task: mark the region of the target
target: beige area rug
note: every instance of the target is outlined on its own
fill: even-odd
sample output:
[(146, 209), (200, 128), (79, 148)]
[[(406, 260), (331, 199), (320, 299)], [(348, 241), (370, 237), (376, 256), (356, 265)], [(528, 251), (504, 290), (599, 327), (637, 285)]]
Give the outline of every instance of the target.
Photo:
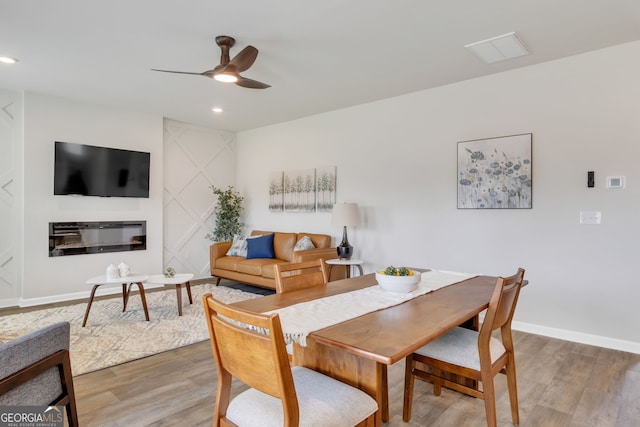
[(24, 313), (0, 316), (0, 342), (6, 342), (32, 331), (59, 321), (69, 321), (71, 325), (71, 338), (70, 346), (72, 370), (74, 376), (119, 364), (209, 339), (208, 331), (201, 299), (205, 293), (211, 292), (215, 298), (227, 303), (261, 297), (259, 295), (212, 284), (191, 285), (193, 300), (193, 304), (189, 306), (187, 294), (183, 286), (183, 316), (178, 316), (176, 292), (174, 286), (160, 291), (145, 292), (150, 320), (145, 322), (140, 295), (132, 290), (126, 312), (122, 312), (122, 296), (93, 301), (86, 328), (81, 327), (87, 303), (80, 303), (62, 307), (42, 309)]

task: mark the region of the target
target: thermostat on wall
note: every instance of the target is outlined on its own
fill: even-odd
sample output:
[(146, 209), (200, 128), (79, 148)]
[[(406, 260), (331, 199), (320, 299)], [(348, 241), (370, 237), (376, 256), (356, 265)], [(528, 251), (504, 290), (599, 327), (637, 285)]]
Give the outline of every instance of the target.
[(624, 184), (625, 178), (624, 176), (611, 176), (606, 178), (606, 184), (607, 188), (613, 189), (616, 188), (624, 188)]

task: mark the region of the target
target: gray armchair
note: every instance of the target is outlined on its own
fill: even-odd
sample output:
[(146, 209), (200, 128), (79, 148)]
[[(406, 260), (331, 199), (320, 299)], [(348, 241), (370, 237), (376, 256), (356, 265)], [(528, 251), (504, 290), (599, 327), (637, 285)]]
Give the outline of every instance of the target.
[(0, 344), (0, 406), (65, 406), (69, 425), (78, 427), (78, 421), (69, 354), (70, 326), (69, 322), (61, 322), (29, 333), (12, 341)]

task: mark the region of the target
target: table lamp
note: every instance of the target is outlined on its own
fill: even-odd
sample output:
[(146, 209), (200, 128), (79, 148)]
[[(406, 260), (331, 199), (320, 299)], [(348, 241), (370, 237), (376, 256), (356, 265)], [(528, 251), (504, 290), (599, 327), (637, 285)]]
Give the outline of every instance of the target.
[(341, 260), (342, 259), (350, 259), (353, 253), (353, 247), (349, 244), (347, 236), (347, 226), (356, 226), (360, 224), (360, 216), (357, 203), (342, 203), (338, 204), (334, 204), (332, 214), (332, 225), (339, 226), (343, 226), (343, 236), (342, 241), (337, 248), (337, 252)]

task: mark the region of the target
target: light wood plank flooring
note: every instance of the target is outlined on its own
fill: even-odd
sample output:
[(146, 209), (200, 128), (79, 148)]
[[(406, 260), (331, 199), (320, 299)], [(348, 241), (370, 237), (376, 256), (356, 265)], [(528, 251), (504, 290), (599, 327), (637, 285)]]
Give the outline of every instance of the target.
[[(640, 355), (621, 352), (518, 332), (514, 332), (516, 343), (521, 426), (557, 426), (630, 427), (640, 425)], [(81, 426), (210, 426), (214, 407), (216, 382), (216, 373), (209, 342), (203, 342), (99, 371), (75, 377), (74, 382)], [(416, 381), (412, 422), (402, 422), (402, 410), (404, 361), (389, 368), (391, 419), (387, 426), (436, 426), (440, 427), (485, 426), (483, 401), (444, 389), (440, 397), (433, 396), (431, 384)], [(505, 378), (501, 374), (496, 379), (498, 422), (500, 426), (511, 425), (510, 413)], [(236, 384), (237, 391), (244, 389), (244, 385)]]

